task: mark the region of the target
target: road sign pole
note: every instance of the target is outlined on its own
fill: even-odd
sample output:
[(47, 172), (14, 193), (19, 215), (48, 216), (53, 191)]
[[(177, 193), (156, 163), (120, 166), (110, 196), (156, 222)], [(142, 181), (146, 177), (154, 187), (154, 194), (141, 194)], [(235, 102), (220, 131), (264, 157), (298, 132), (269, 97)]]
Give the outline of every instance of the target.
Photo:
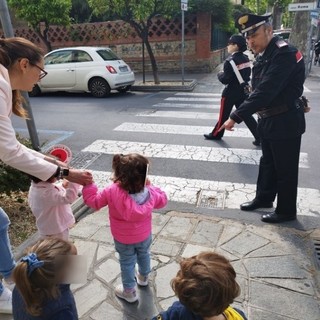
[(185, 69), (184, 62), (184, 57), (185, 51), (184, 53), (185, 41), (185, 35), (184, 18), (184, 10), (182, 10), (182, 33), (181, 56), (181, 61), (182, 77), (182, 85), (184, 85), (184, 67)]

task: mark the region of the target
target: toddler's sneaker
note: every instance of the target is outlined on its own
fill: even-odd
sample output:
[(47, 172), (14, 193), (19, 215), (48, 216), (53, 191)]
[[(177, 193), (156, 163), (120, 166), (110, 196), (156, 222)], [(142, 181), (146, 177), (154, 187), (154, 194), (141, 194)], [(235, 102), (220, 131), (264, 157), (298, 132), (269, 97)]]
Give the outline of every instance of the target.
[(130, 303), (136, 302), (138, 299), (136, 288), (125, 289), (124, 290), (123, 285), (118, 285), (115, 289), (115, 295), (119, 298), (123, 299)]
[(144, 276), (139, 273), (139, 271), (136, 271), (136, 280), (138, 285), (141, 286), (148, 286), (148, 276)]
[(8, 314), (12, 314), (12, 293), (8, 288), (4, 287), (4, 290), (0, 297), (0, 314), (3, 313)]

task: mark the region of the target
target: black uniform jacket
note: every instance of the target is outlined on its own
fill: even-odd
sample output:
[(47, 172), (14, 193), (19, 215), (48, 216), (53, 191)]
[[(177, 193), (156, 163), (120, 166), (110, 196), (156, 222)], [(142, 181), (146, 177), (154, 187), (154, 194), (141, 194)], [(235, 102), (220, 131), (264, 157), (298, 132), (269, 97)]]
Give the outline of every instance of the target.
[(253, 91), (249, 97), (229, 117), (238, 123), (247, 117), (260, 110), (280, 107), (285, 105), (290, 109), (286, 112), (265, 118), (260, 119), (258, 123), (258, 131), (261, 138), (272, 139), (284, 139), (296, 137), (302, 134), (305, 130), (305, 121), (303, 108), (297, 108), (297, 99), (303, 94), (303, 86), (305, 78), (305, 68), (302, 54), (294, 47), (277, 37), (273, 37), (262, 56), (258, 56), (254, 64), (252, 72), (252, 83)]
[(229, 61), (233, 60), (238, 68), (239, 71), (244, 81), (247, 83), (250, 81), (251, 69), (249, 60), (247, 55), (241, 52), (236, 52), (231, 55), (226, 59), (224, 63), (223, 72), (218, 72), (218, 78), (221, 83), (226, 85), (223, 91), (222, 96), (231, 96), (238, 97), (236, 100), (238, 100), (240, 96), (244, 95), (243, 88), (240, 84), (232, 67)]

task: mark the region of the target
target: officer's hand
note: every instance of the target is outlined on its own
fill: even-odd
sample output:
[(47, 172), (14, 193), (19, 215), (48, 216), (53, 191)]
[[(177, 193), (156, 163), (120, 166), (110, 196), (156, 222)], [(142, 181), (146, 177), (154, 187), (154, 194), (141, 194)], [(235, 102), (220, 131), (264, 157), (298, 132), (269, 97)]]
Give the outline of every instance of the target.
[(224, 129), (229, 131), (233, 131), (234, 129), (235, 121), (230, 118), (219, 128), (218, 132), (219, 132)]

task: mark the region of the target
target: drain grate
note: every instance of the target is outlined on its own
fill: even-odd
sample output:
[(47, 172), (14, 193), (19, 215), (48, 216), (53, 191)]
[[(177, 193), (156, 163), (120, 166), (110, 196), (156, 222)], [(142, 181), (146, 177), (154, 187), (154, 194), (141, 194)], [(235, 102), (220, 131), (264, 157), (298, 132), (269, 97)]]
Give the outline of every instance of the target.
[(226, 191), (224, 190), (214, 191), (216, 190), (205, 190), (201, 189), (198, 196), (197, 207), (207, 208), (216, 209), (224, 209), (225, 205)]
[(316, 239), (313, 239), (313, 242), (315, 250), (315, 256), (318, 267), (319, 270), (320, 268), (320, 238)]
[(82, 169), (86, 168), (100, 157), (101, 155), (100, 153), (82, 152), (80, 152), (73, 157), (70, 165), (73, 167), (80, 169), (82, 168)]

